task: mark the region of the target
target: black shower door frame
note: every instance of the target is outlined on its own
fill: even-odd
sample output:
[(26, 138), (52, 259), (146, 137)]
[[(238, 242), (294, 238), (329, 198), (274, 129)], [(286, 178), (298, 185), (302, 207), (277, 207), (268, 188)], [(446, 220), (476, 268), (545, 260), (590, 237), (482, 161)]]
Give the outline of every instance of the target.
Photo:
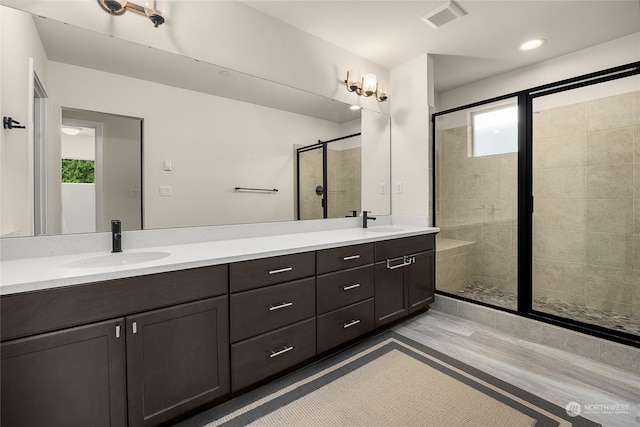
[(535, 98), (640, 74), (640, 61), (611, 68), (489, 99), (431, 114), (432, 150), (433, 155), (431, 161), (432, 173), (431, 177), (433, 206), (432, 215), (434, 227), (436, 223), (437, 198), (436, 193), (436, 119), (440, 116), (510, 99), (517, 98), (518, 112), (518, 165), (517, 228), (518, 244), (517, 267), (517, 309), (513, 310), (445, 292), (436, 289), (436, 293), (457, 299), (530, 318), (583, 333), (640, 348), (640, 337), (629, 333), (561, 317), (533, 309), (533, 216), (534, 208), (533, 185), (533, 102)]
[(300, 203), (300, 155), (301, 153), (318, 149), (322, 149), (322, 184), (323, 192), (322, 197), (323, 219), (328, 218), (328, 195), (327, 191), (328, 181), (328, 161), (327, 148), (330, 143), (347, 139), (361, 135), (361, 132), (356, 133), (340, 137), (325, 141), (319, 140), (315, 144), (299, 148), (296, 151), (296, 187), (297, 201), (296, 206), (297, 210), (296, 217), (300, 221), (301, 210)]

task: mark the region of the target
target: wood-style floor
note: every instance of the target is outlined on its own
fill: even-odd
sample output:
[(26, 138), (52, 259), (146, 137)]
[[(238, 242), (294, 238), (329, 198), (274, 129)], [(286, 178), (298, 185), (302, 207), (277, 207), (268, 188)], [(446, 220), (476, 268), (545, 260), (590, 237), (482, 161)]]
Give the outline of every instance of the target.
[(564, 408), (570, 402), (576, 402), (582, 405), (582, 415), (605, 426), (618, 427), (640, 427), (640, 376), (588, 359), (556, 349), (527, 341), (470, 321), (433, 310), (396, 327), (395, 331), (403, 335), (543, 398)]

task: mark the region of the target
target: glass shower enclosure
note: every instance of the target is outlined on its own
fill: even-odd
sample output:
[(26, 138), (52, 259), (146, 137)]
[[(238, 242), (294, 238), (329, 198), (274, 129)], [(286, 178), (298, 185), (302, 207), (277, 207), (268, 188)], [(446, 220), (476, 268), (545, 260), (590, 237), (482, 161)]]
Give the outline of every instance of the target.
[(361, 134), (357, 133), (326, 141), (319, 141), (315, 144), (298, 148), (296, 150), (296, 218), (302, 220), (345, 217), (361, 210)]
[(441, 229), (437, 241), (436, 291), (450, 296), (522, 314), (598, 336), (633, 345), (640, 343), (640, 63), (632, 63), (437, 113), (432, 116), (434, 143), (434, 223)]

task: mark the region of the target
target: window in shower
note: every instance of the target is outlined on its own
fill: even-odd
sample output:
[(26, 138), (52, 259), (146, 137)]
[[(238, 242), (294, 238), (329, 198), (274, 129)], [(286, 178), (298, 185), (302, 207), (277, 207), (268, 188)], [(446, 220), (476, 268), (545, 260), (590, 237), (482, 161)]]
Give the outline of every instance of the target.
[(471, 143), (473, 155), (474, 157), (511, 153), (518, 152), (518, 112), (517, 105), (510, 103), (507, 105), (501, 105), (489, 108), (483, 107), (469, 112), (469, 118), (471, 134), (469, 139)]
[(640, 76), (636, 75), (533, 98), (533, 195), (535, 199), (533, 218), (533, 310), (544, 313), (613, 330), (640, 335)]
[(441, 229), (436, 239), (437, 258), (436, 281), (438, 291), (513, 310), (517, 309), (517, 260), (518, 256), (517, 233), (518, 169), (517, 114), (516, 99), (512, 97), (498, 102), (453, 111), (435, 117), (435, 225)]

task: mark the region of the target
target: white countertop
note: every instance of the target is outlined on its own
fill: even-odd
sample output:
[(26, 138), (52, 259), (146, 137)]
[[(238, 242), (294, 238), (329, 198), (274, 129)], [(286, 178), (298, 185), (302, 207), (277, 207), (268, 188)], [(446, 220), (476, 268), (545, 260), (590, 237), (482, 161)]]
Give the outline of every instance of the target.
[(99, 252), (9, 260), (0, 262), (0, 295), (5, 295), (142, 275), (193, 268), (322, 249), (439, 232), (438, 228), (415, 225), (381, 225), (368, 228), (353, 228), (247, 238), (243, 238), (142, 248), (127, 250), (125, 241), (124, 247), (125, 253), (165, 252), (170, 255), (160, 259), (132, 264), (103, 267), (72, 267), (74, 265), (95, 257), (119, 256), (105, 252)]

